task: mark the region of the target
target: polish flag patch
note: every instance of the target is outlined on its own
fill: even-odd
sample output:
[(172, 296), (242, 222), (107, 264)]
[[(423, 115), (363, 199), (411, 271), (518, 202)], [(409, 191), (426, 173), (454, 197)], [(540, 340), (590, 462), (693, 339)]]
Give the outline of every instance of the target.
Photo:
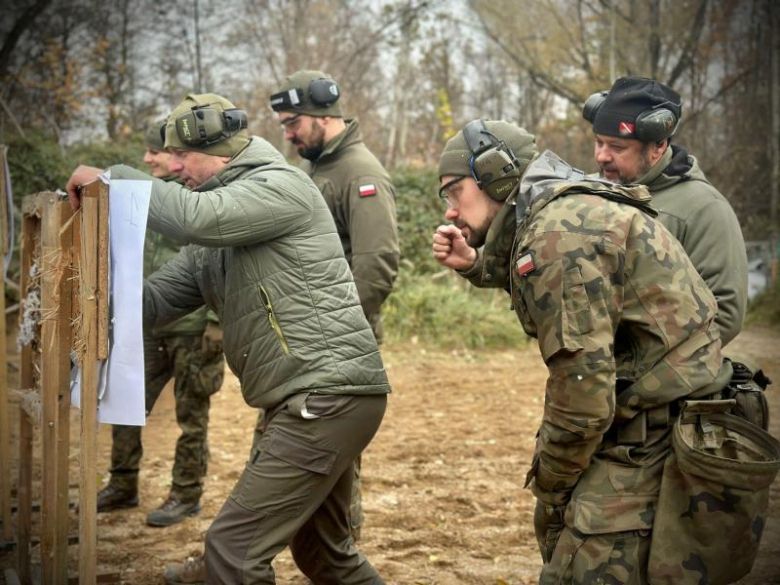
[(366, 197), (375, 195), (376, 193), (375, 184), (368, 184), (359, 186), (359, 197)]
[(516, 266), (516, 271), (519, 276), (524, 276), (534, 270), (535, 266), (534, 262), (533, 255), (529, 252), (520, 257), (517, 261)]
[(635, 129), (635, 125), (631, 123), (627, 122), (620, 122), (618, 130), (619, 134), (625, 136), (634, 134)]

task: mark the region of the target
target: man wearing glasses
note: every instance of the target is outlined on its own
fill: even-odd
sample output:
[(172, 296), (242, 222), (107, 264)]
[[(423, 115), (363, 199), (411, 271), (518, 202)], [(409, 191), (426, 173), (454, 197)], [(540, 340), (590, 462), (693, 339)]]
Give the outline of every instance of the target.
[[(350, 266), (364, 313), (370, 324), (378, 343), (382, 343), (381, 306), (390, 293), (397, 274), (400, 253), (398, 242), (394, 191), (387, 171), (364, 143), (357, 119), (344, 119), (339, 101), (340, 93), (337, 83), (321, 71), (304, 70), (295, 73), (287, 78), (278, 92), (270, 97), (271, 108), (278, 113), (285, 139), (290, 141), (304, 160), (301, 167), (312, 179), (320, 190), (333, 216), (345, 255)], [(351, 512), (351, 525), (355, 540), (359, 539), (362, 522), (359, 475), (360, 460), (355, 465), (356, 472)]]
[(270, 97), (272, 109), (278, 113), (285, 139), (290, 141), (304, 160), (301, 167), (314, 181), (322, 193), (334, 218), (346, 257), (351, 267), (363, 308), (378, 341), (382, 341), (380, 307), (390, 293), (397, 273), (399, 257), (394, 191), (389, 175), (377, 158), (365, 145), (357, 119), (344, 119), (339, 101), (340, 92), (336, 83), (322, 71), (297, 71), (287, 78), (278, 92)]

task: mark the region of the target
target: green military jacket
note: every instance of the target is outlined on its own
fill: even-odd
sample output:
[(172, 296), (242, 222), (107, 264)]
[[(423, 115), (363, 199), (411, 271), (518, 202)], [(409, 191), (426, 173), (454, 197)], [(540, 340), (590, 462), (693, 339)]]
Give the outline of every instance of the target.
[(194, 191), (156, 179), (123, 165), (111, 167), (111, 178), (149, 180), (153, 183), (147, 227), (189, 245), (144, 282), (144, 318), (148, 325), (167, 323), (205, 303), (217, 312), (224, 334), (223, 343), (226, 360), (239, 379), (246, 402), (255, 407), (270, 409), (294, 394), (308, 392), (328, 394), (384, 394), (391, 391), (377, 345), (361, 308), (359, 298), (330, 213), (315, 185), (302, 171), (287, 164), (279, 152), (261, 138), (253, 137), (249, 145), (234, 157), (225, 168)]
[(636, 181), (647, 186), (652, 196), (652, 204), (659, 212), (658, 218), (681, 243), (697, 269), (715, 296), (718, 306), (716, 321), (720, 328), (723, 346), (729, 343), (741, 330), (747, 307), (748, 291), (748, 269), (745, 245), (738, 220), (731, 206), (724, 196), (708, 182), (695, 157), (687, 155), (683, 148), (672, 146), (667, 149), (662, 158), (645, 176)]
[(394, 190), (387, 172), (378, 160), (364, 144), (357, 120), (349, 119), (345, 130), (327, 143), (321, 155), (314, 162), (304, 161), (302, 167), (310, 176), (320, 190), (333, 216), (344, 252), (353, 274), (364, 312), (371, 322), (377, 324), (381, 306), (391, 291), (397, 273), (400, 254), (398, 239)]
[(719, 330), (714, 321), (716, 301), (675, 238), (652, 216), (651, 197), (643, 186), (624, 187), (596, 180), (590, 180), (547, 151), (528, 167), (520, 186), (491, 225), (484, 257), (504, 257), (511, 267), (510, 282), (513, 305), (526, 332), (536, 338), (549, 372), (545, 395), (545, 409), (537, 441), (535, 461), (529, 476), (535, 496), (549, 505), (574, 504), (567, 508), (567, 522), (586, 533), (650, 529), (664, 461), (670, 447), (670, 426), (665, 422), (652, 429), (645, 440), (631, 446), (618, 440), (620, 428), (712, 383), (721, 365)]
[[(144, 275), (145, 279), (160, 268), (163, 264), (177, 255), (180, 247), (164, 236), (151, 230), (147, 230), (145, 236), (143, 264)], [(154, 337), (167, 337), (183, 335), (190, 336), (202, 335), (209, 321), (217, 322), (216, 316), (204, 306), (168, 325), (154, 329), (153, 333)], [(175, 181), (175, 177), (167, 177), (162, 180)]]

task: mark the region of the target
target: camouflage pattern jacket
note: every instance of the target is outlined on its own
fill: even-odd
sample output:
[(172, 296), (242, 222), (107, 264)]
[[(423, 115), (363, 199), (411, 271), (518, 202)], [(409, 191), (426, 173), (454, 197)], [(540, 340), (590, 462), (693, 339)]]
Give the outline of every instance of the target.
[(397, 274), (400, 255), (396, 219), (395, 194), (387, 171), (364, 144), (357, 119), (349, 119), (345, 130), (327, 143), (321, 155), (314, 162), (304, 161), (301, 168), (307, 172), (320, 190), (333, 216), (346, 258), (350, 265), (364, 312), (377, 336), (381, 341), (380, 307), (390, 293)]
[(647, 186), (652, 196), (652, 206), (659, 211), (658, 219), (681, 243), (692, 262), (715, 296), (718, 306), (718, 312), (715, 319), (720, 328), (723, 347), (730, 342), (741, 330), (747, 306), (748, 272), (745, 246), (739, 222), (728, 200), (714, 187), (709, 183), (694, 157), (687, 154), (683, 148), (674, 145), (667, 149), (660, 161), (636, 182)]
[[(625, 187), (586, 178), (548, 151), (529, 166), (516, 196), (504, 206), (503, 220), (491, 224), (491, 245), (485, 247), (485, 257), (511, 257), (511, 292), (513, 304), (526, 332), (536, 338), (549, 371), (544, 413), (529, 481), (537, 498), (550, 505), (568, 504), (565, 521), (586, 533), (650, 529), (664, 460), (670, 449), (669, 405), (714, 381), (721, 363), (719, 331), (714, 322), (716, 301), (675, 238), (653, 216), (649, 192), (642, 186)], [(636, 420), (641, 420), (644, 437), (629, 444), (621, 439), (621, 430)]]

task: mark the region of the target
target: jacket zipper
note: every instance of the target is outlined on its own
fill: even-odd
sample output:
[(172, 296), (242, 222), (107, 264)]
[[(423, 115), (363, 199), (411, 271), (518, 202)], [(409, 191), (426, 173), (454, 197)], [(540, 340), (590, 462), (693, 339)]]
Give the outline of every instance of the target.
[(290, 355), (290, 349), (288, 344), (279, 324), (268, 294), (261, 284), (259, 288), (262, 300), (268, 315), (269, 322), (277, 337), (285, 355)]

